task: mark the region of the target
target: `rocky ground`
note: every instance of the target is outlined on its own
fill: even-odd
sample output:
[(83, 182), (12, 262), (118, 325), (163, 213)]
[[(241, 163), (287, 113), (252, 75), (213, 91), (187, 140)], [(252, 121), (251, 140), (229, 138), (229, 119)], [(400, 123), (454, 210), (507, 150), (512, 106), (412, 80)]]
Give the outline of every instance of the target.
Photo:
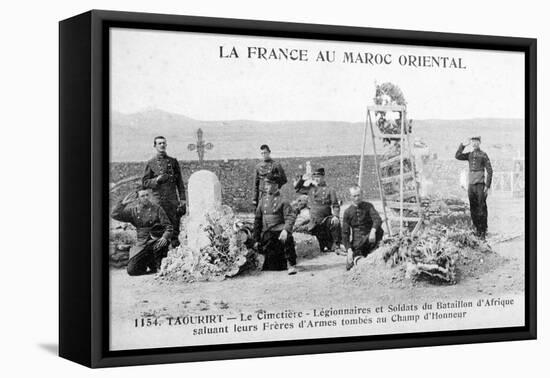
[(399, 276), (398, 267), (381, 276), (380, 271), (372, 270), (371, 275), (360, 279), (355, 270), (345, 272), (345, 258), (334, 254), (325, 254), (299, 262), (297, 275), (289, 276), (284, 272), (262, 272), (255, 275), (246, 275), (219, 282), (198, 282), (181, 285), (156, 280), (153, 275), (129, 278), (124, 270), (111, 270), (112, 289), (111, 298), (113, 321), (117, 322), (132, 319), (138, 316), (168, 316), (172, 314), (188, 314), (217, 309), (222, 310), (229, 309), (233, 312), (252, 312), (259, 309), (272, 310), (279, 308), (298, 308), (307, 303), (307, 307), (347, 305), (356, 302), (382, 302), (390, 300), (396, 303), (407, 301), (426, 301), (462, 298), (482, 293), (493, 296), (523, 293), (523, 238), (510, 242), (502, 243), (494, 248), (496, 254), (484, 260), (476, 260), (475, 265), (479, 266), (478, 274), (469, 275), (455, 285), (434, 285), (423, 282), (413, 283), (391, 278)]
[(524, 238), (521, 234), (523, 230), (523, 205), (521, 199), (495, 198), (488, 199), (489, 206), (490, 242), (493, 252), (489, 254), (469, 253), (469, 260), (459, 267), (458, 283), (453, 285), (436, 285), (424, 282), (413, 282), (403, 279), (399, 269), (373, 264), (369, 267), (361, 266), (348, 272), (345, 268), (345, 257), (330, 253), (317, 254), (316, 243), (307, 236), (296, 236), (299, 252), (302, 257), (298, 262), (298, 274), (289, 277), (285, 272), (256, 272), (217, 282), (203, 282), (183, 283), (162, 281), (151, 275), (130, 278), (124, 269), (110, 269), (111, 289), (111, 320), (113, 326), (129, 321), (137, 316), (169, 316), (173, 314), (198, 314), (209, 311), (253, 312), (260, 309), (267, 310), (321, 306), (357, 303), (382, 303), (386, 302), (448, 300), (467, 297), (522, 294), (524, 289)]

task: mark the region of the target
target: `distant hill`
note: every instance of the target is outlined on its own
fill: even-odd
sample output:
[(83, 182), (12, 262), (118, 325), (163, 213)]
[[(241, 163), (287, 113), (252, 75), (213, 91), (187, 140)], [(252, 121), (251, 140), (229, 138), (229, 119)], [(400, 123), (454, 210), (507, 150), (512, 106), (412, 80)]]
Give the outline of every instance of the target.
[[(111, 120), (111, 161), (142, 161), (147, 159), (153, 154), (152, 143), (154, 136), (163, 135), (168, 139), (169, 153), (181, 160), (197, 160), (197, 154), (187, 149), (188, 144), (196, 142), (196, 132), (199, 127), (204, 131), (204, 141), (214, 143), (214, 148), (205, 154), (206, 159), (228, 159), (257, 158), (259, 154), (258, 147), (265, 142), (272, 148), (274, 157), (298, 157), (360, 154), (364, 123), (357, 123), (329, 121), (288, 121), (266, 122), (246, 120), (216, 121), (200, 121), (181, 115), (155, 109), (132, 114), (113, 113)], [(482, 148), (497, 159), (524, 154), (523, 119), (468, 119), (464, 120), (413, 120), (413, 136), (421, 138), (440, 159), (452, 158), (459, 143), (467, 137), (477, 135), (482, 136)], [(366, 153), (371, 154), (373, 150), (369, 133), (368, 136)]]

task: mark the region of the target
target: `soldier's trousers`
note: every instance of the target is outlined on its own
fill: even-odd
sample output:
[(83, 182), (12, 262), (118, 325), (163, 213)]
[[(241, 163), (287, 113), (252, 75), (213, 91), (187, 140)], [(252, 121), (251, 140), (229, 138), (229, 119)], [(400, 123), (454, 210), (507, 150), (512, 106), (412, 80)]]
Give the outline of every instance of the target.
[(353, 257), (359, 256), (363, 256), (365, 257), (375, 249), (377, 248), (383, 236), (384, 232), (382, 228), (378, 227), (376, 231), (376, 239), (374, 243), (370, 243), (368, 239), (368, 234), (363, 236), (359, 240), (352, 242)]
[(296, 265), (296, 254), (293, 236), (289, 233), (285, 242), (280, 241), (279, 238), (281, 231), (267, 231), (262, 234), (260, 244), (260, 251), (265, 257), (263, 268), (263, 270), (283, 270), (287, 269), (287, 263), (292, 266)]
[(178, 216), (177, 211), (179, 204), (177, 201), (160, 201), (160, 206), (162, 207), (170, 221), (173, 227), (173, 230), (171, 238), (171, 244), (175, 247), (179, 245), (180, 220), (180, 216)]
[(131, 276), (133, 276), (156, 273), (160, 268), (162, 259), (167, 256), (168, 249), (168, 245), (160, 249), (155, 249), (153, 241), (150, 241), (144, 248), (130, 259), (127, 266), (127, 273)]
[(323, 251), (326, 249), (330, 250), (333, 244), (341, 245), (341, 228), (340, 223), (333, 225), (331, 221), (334, 216), (330, 216), (323, 219), (323, 221), (316, 225), (310, 230), (311, 234), (315, 236), (319, 243), (320, 250)]
[(477, 184), (470, 184), (468, 188), (468, 194), (470, 206), (471, 219), (475, 228), (478, 233), (485, 233), (487, 230), (487, 219), (488, 213), (486, 201), (487, 196), (484, 192), (485, 184), (481, 183)]

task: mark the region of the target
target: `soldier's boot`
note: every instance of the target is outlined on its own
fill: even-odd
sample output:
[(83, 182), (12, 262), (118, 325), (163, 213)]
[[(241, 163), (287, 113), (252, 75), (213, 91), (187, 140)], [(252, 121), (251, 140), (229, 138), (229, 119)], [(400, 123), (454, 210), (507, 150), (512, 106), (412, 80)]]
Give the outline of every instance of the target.
[(337, 253), (335, 254), (340, 254), (340, 244), (338, 242), (334, 242), (330, 248), (330, 251)]
[(344, 246), (340, 244), (336, 244), (335, 242), (336, 245), (334, 251), (337, 255), (342, 256), (346, 256), (347, 254)]
[(479, 227), (475, 227), (475, 229), (474, 233), (476, 237), (481, 238), (483, 237), (483, 232)]
[(338, 250), (341, 243), (341, 228), (339, 222), (336, 226), (331, 224), (329, 230), (331, 244), (331, 248), (330, 250), (335, 252), (338, 253)]
[(152, 273), (156, 273), (160, 271), (162, 264), (162, 256), (155, 256), (152, 266), (150, 268)]
[(325, 237), (319, 235), (317, 236), (316, 234), (317, 241), (318, 239), (319, 247), (321, 252), (327, 252), (329, 247)]
[(353, 252), (350, 247), (350, 249), (348, 249), (346, 256), (346, 270), (350, 270), (353, 266), (354, 260)]
[(295, 265), (291, 265), (288, 261), (287, 263), (287, 271), (288, 275), (293, 275), (297, 273), (297, 271), (295, 267)]
[(179, 237), (177, 236), (173, 237), (172, 237), (170, 241), (170, 249), (172, 249), (177, 248), (180, 244)]

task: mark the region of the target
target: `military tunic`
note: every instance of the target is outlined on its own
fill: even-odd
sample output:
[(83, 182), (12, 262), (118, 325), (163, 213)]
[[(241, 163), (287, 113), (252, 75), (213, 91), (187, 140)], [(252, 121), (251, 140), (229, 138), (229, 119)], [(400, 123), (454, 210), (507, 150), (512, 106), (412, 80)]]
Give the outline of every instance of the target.
[[(290, 203), (277, 192), (271, 195), (267, 194), (260, 198), (260, 202), (255, 212), (254, 233), (255, 240), (260, 243), (261, 251), (266, 257), (263, 270), (283, 270), (287, 268), (286, 261), (291, 265), (296, 265), (296, 256), (292, 232), (296, 216), (295, 212)], [(283, 230), (287, 230), (288, 236), (284, 243), (278, 239), (280, 234)]]
[(152, 203), (145, 206), (127, 206), (119, 202), (112, 210), (111, 217), (116, 220), (129, 223), (136, 227), (137, 237), (136, 245), (130, 249), (130, 258), (127, 269), (130, 275), (146, 274), (145, 273), (149, 267), (151, 271), (156, 271), (160, 264), (160, 260), (165, 257), (168, 249), (168, 245), (160, 250), (155, 250), (154, 245), (155, 240), (152, 239), (150, 234), (152, 227), (159, 224), (164, 227), (163, 239), (170, 240), (173, 228), (169, 219), (163, 209), (159, 206)]
[[(152, 189), (154, 200), (163, 208), (171, 222), (173, 227), (172, 238), (177, 245), (177, 238), (179, 234), (180, 218), (177, 213), (179, 202), (186, 199), (185, 190), (179, 164), (176, 159), (165, 154), (158, 154), (147, 162), (142, 180), (143, 187)], [(156, 177), (166, 174), (166, 178), (157, 181)]]
[[(469, 185), (479, 184), (483, 184), (489, 188), (492, 182), (493, 169), (488, 155), (483, 151), (479, 149), (466, 153), (463, 152), (465, 145), (460, 144), (455, 155), (456, 159), (470, 162), (469, 163)], [(485, 171), (487, 171), (487, 177), (485, 180)]]
[[(461, 143), (455, 155), (455, 159), (468, 161), (469, 165), (469, 179), (468, 194), (470, 205), (470, 209), (472, 221), (477, 232), (483, 236), (487, 230), (487, 220), (488, 212), (487, 208), (485, 188), (490, 188), (492, 181), (493, 169), (488, 155), (483, 151), (479, 149), (466, 153), (463, 152), (465, 146)], [(485, 179), (485, 170), (488, 176)]]
[[(342, 239), (347, 251), (350, 247), (354, 251), (354, 255), (366, 255), (372, 250), (381, 239), (383, 235), (383, 231), (381, 227), (382, 221), (377, 211), (371, 203), (362, 200), (358, 205), (352, 204), (344, 211), (342, 226)], [(368, 241), (369, 235), (372, 229), (376, 229), (376, 240), (374, 244)]]
[(303, 187), (304, 181), (302, 178), (294, 185), (297, 192), (308, 196), (308, 206), (310, 210), (310, 221), (308, 225), (308, 231), (317, 237), (321, 250), (326, 248), (330, 249), (333, 243), (340, 244), (341, 238), (341, 230), (340, 223), (333, 225), (331, 221), (333, 217), (339, 218), (340, 207), (336, 193), (334, 189), (327, 186), (326, 183), (322, 183), (317, 186)]
[(265, 186), (265, 178), (268, 173), (272, 173), (273, 175), (277, 177), (277, 183), (279, 188), (280, 188), (287, 183), (287, 178), (285, 173), (281, 165), (270, 158), (269, 160), (258, 163), (255, 168), (254, 181), (254, 204), (257, 204), (260, 198), (266, 193)]

